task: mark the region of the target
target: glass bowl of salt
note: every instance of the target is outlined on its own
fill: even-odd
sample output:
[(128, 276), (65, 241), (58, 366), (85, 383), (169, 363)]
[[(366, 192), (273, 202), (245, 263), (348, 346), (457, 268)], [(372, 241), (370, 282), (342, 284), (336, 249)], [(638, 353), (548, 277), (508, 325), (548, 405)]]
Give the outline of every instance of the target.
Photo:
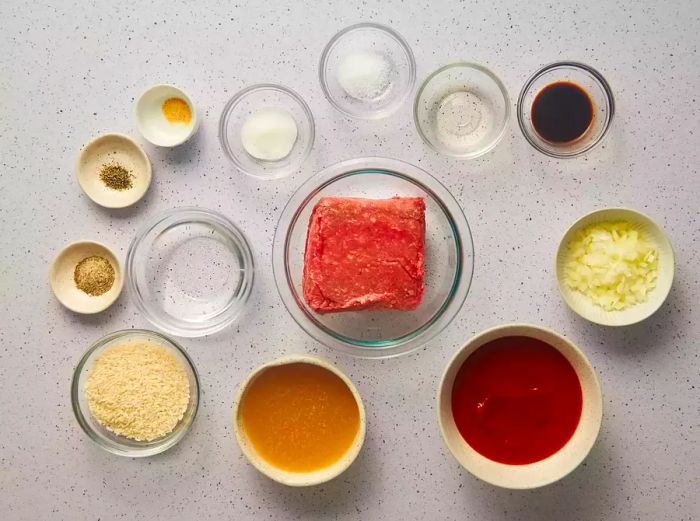
[(333, 37), (322, 52), (319, 68), (320, 83), (325, 96), (336, 109), (348, 116), (361, 119), (380, 119), (393, 114), (406, 100), (414, 87), (416, 75), (415, 59), (409, 45), (401, 35), (388, 27), (372, 23), (361, 23), (343, 29)]

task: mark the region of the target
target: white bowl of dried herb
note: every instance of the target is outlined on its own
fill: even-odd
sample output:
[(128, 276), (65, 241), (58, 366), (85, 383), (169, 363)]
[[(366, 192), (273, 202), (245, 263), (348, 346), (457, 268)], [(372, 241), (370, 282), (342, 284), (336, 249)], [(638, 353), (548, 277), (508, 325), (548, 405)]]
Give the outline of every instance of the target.
[(117, 300), (123, 288), (123, 268), (118, 258), (108, 247), (101, 243), (93, 241), (77, 241), (67, 245), (57, 254), (52, 263), (50, 270), (50, 285), (59, 302), (72, 311), (84, 314), (93, 314), (105, 310)]
[(106, 208), (121, 208), (133, 205), (143, 197), (151, 183), (152, 172), (150, 161), (141, 147), (131, 138), (123, 134), (113, 133), (98, 136), (87, 144), (80, 152), (77, 163), (77, 177), (80, 186), (87, 196), (96, 203)]

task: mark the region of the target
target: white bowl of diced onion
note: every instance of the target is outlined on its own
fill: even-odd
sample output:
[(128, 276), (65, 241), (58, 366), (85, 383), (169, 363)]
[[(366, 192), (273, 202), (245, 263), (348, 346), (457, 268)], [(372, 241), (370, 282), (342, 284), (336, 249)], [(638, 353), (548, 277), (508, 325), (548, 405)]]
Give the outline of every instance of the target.
[(667, 297), (673, 281), (675, 264), (672, 246), (662, 229), (646, 215), (627, 208), (606, 208), (591, 212), (577, 220), (567, 231), (561, 241), (556, 255), (556, 274), (559, 290), (569, 307), (583, 318), (595, 323), (608, 326), (623, 326), (637, 323), (647, 318), (659, 309)]

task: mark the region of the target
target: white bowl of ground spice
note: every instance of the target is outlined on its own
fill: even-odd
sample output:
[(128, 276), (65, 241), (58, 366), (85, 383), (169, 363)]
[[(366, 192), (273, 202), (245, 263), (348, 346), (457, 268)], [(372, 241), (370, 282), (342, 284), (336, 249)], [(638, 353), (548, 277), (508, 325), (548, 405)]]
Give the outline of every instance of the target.
[(199, 119), (197, 111), (190, 97), (181, 89), (175, 86), (167, 84), (158, 84), (149, 88), (141, 95), (136, 104), (135, 111), (136, 122), (143, 137), (156, 146), (169, 147), (177, 146), (185, 142), (195, 134), (199, 125)]
[(133, 205), (142, 198), (150, 186), (152, 174), (151, 163), (142, 148), (131, 137), (121, 134), (113, 133), (98, 136), (83, 147), (79, 155), (76, 168), (79, 185), (88, 197), (96, 203), (106, 208), (123, 208)]
[(84, 314), (92, 314), (100, 312), (112, 305), (117, 299), (122, 291), (124, 279), (122, 265), (114, 253), (108, 247), (101, 243), (92, 241), (77, 241), (67, 245), (57, 254), (52, 263), (50, 270), (50, 285), (59, 302), (72, 311)]
[(174, 446), (185, 436), (196, 416), (199, 402), (199, 384), (197, 372), (191, 360), (182, 347), (172, 340), (154, 331), (132, 329), (111, 333), (94, 343), (81, 358), (75, 370), (71, 386), (71, 398), (73, 410), (80, 426), (93, 441), (106, 451), (127, 457), (145, 457), (160, 453)]

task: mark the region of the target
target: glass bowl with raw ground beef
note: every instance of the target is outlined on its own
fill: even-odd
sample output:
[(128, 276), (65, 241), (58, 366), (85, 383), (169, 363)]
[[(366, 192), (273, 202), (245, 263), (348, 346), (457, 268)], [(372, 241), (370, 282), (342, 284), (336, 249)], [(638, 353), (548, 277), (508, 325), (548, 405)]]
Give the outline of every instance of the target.
[(273, 250), (273, 266), (276, 283), (284, 304), (296, 322), (310, 335), (326, 345), (362, 358), (384, 358), (404, 354), (423, 346), (449, 324), (462, 306), (468, 292), (473, 272), (473, 243), (468, 223), (457, 201), (440, 182), (422, 169), (401, 161), (383, 158), (363, 158), (343, 162), (327, 168), (303, 184), (292, 197), (283, 211), (275, 235)]

